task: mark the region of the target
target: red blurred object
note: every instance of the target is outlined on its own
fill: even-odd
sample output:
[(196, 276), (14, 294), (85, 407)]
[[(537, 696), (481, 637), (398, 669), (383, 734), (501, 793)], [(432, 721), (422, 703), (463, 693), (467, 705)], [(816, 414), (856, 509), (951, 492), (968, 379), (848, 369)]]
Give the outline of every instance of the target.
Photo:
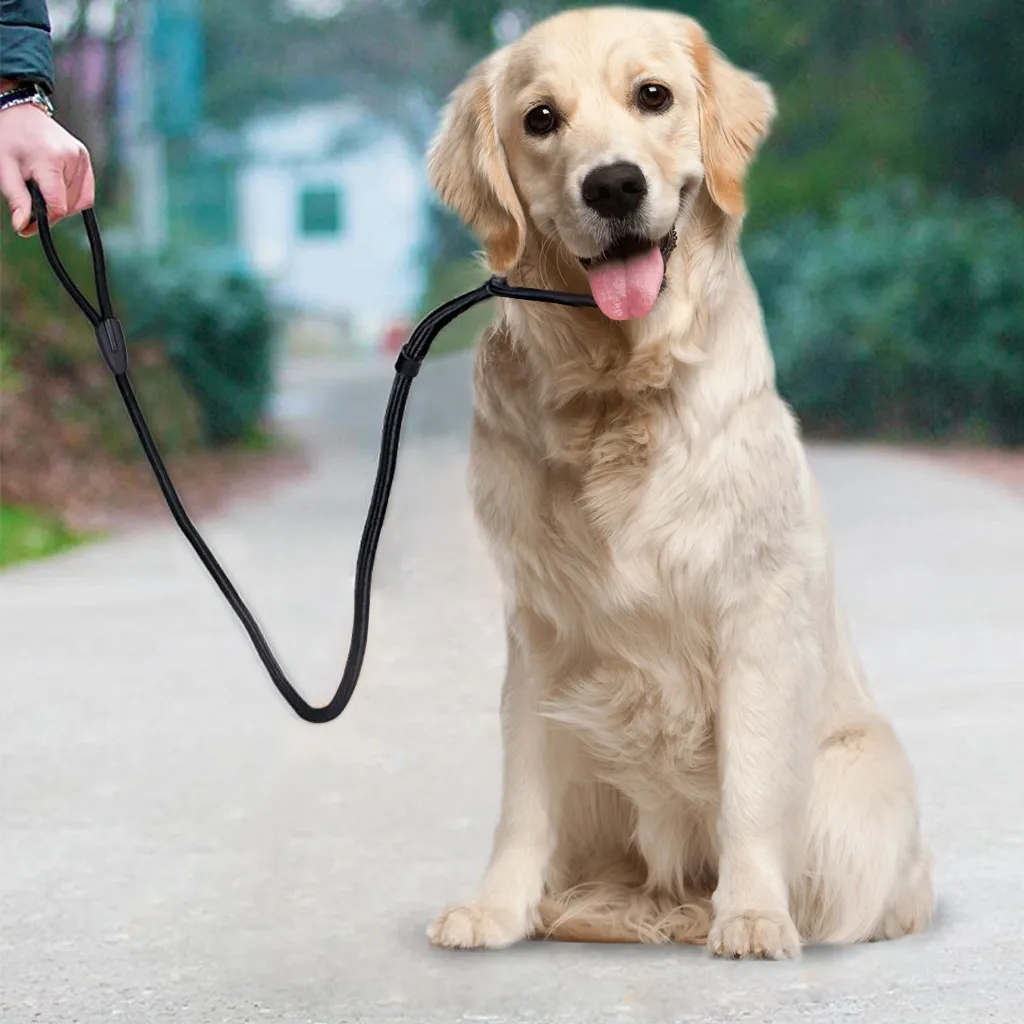
[(411, 330), (410, 325), (406, 322), (402, 321), (390, 325), (385, 331), (382, 338), (382, 342), (385, 352), (391, 355), (397, 355), (403, 345), (407, 339)]

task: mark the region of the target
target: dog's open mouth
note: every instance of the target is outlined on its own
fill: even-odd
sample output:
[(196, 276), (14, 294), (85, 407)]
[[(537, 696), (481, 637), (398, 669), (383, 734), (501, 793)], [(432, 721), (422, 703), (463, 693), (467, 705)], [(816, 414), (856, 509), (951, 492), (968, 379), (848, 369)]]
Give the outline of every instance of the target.
[(579, 260), (587, 274), (592, 294), (601, 312), (611, 319), (619, 321), (642, 318), (651, 311), (664, 284), (667, 261), (677, 242), (676, 232), (674, 228), (666, 236), (656, 241), (632, 235), (622, 237), (597, 257)]

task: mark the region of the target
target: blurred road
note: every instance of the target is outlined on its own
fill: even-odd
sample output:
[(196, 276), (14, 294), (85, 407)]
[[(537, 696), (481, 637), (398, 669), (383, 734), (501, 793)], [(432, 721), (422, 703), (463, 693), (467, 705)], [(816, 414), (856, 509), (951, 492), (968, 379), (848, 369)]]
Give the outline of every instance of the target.
[[(1024, 887), (1024, 800), (1020, 783), (1024, 690), (1024, 501), (985, 483), (897, 453), (844, 449), (815, 451), (839, 549), (841, 585), (874, 686), (913, 755), (937, 863), (940, 918), (930, 935), (892, 944), (808, 952), (793, 964), (718, 964), (700, 950), (531, 945), (499, 953), (459, 955), (430, 949), (423, 930), (440, 905), (467, 892), (486, 859), (498, 796), (499, 750), (496, 710), (503, 658), (500, 612), (494, 577), (475, 534), (464, 493), (467, 363), (458, 360), (427, 367), (414, 390), (410, 422), (375, 582), (372, 638), (364, 677), (350, 710), (334, 725), (312, 728), (295, 719), (267, 682), (241, 631), (171, 526), (164, 524), (0, 577), (2, 787), (0, 1017), (7, 1024), (338, 1022), (806, 1022), (1017, 1022), (1024, 1004)], [(306, 433), (318, 454), (312, 476), (203, 524), (310, 699), (332, 692), (348, 639), (351, 574), (389, 377), (369, 369), (342, 375), (323, 366), (290, 370), (279, 412)]]

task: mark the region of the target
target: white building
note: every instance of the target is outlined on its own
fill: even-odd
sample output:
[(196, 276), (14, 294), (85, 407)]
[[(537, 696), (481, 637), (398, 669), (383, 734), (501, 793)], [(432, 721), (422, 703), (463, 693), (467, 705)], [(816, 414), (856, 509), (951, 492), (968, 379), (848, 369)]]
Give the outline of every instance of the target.
[(403, 138), (350, 103), (342, 102), (293, 109), (284, 114), (259, 118), (246, 126), (237, 174), (237, 242), (244, 256), (268, 283), (276, 306), (301, 316), (348, 325), (352, 341), (362, 347), (375, 348), (388, 324), (412, 316), (425, 284), (419, 254), (427, 232), (427, 191), (422, 154), (412, 152)]

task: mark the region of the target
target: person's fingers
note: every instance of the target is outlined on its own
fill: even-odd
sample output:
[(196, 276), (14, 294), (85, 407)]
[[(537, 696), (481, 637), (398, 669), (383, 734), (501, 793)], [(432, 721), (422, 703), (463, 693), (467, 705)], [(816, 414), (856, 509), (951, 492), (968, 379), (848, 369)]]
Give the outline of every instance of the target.
[(67, 185), (67, 199), (68, 215), (79, 213), (93, 205), (95, 198), (95, 181), (90, 157), (85, 147), (80, 144), (69, 174), (66, 166), (65, 177)]
[(81, 152), (81, 162), (84, 168), (83, 182), (79, 196), (77, 209), (78, 213), (93, 206), (95, 202), (96, 185), (94, 171), (88, 150), (83, 146)]
[[(28, 176), (35, 180), (46, 203), (49, 224), (53, 225), (66, 216), (68, 211), (67, 190), (61, 166), (52, 164), (46, 167), (30, 169)], [(20, 232), (23, 234), (34, 233), (35, 228), (34, 224), (30, 230)]]
[(11, 210), (12, 226), (19, 234), (23, 233), (31, 220), (32, 210), (31, 198), (17, 162), (10, 159), (0, 160), (0, 191), (6, 199)]
[(62, 163), (61, 168), (66, 190), (66, 196), (67, 216), (75, 213), (78, 196), (81, 189), (84, 173), (81, 150), (76, 147), (67, 150), (61, 157)]

